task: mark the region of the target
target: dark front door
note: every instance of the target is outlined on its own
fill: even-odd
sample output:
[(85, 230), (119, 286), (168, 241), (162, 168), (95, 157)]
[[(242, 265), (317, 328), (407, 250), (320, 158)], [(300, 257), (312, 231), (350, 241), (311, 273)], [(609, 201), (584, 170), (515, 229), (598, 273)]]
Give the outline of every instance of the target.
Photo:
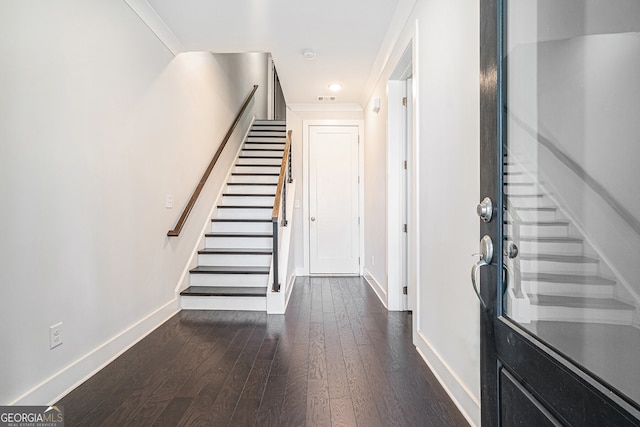
[(640, 6), (640, 2), (628, 0), (481, 0), (481, 199), (489, 198), (477, 208), (481, 219), (481, 255), (471, 274), (481, 301), (481, 338), (482, 426), (543, 426), (547, 425), (596, 426), (640, 426), (640, 192)]

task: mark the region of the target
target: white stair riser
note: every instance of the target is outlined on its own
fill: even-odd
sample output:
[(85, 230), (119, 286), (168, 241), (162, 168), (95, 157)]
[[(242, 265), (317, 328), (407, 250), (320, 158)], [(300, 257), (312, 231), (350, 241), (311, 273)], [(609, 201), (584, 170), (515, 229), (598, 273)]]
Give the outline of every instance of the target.
[(255, 137), (248, 136), (246, 140), (246, 142), (265, 143), (282, 143), (286, 141), (286, 137), (275, 137), (253, 136)]
[(546, 197), (510, 197), (508, 202), (512, 205), (516, 207), (554, 207), (553, 203)]
[(273, 244), (272, 238), (255, 237), (205, 237), (205, 247), (210, 248), (250, 248), (271, 249)]
[(285, 146), (284, 144), (278, 144), (262, 143), (258, 142), (256, 143), (245, 143), (243, 147), (243, 149), (266, 149), (279, 151), (282, 156)]
[(525, 288), (529, 294), (556, 295), (574, 297), (603, 298), (612, 298), (614, 294), (614, 286), (610, 285), (590, 285), (570, 283), (560, 283), (533, 281), (524, 281), (523, 283)]
[(251, 137), (273, 137), (286, 138), (286, 131), (271, 129), (258, 129), (252, 128), (248, 136)]
[(616, 324), (630, 325), (632, 323), (633, 311), (621, 310), (591, 309), (585, 309), (562, 307), (544, 307), (538, 306), (531, 304), (531, 321), (565, 321), (570, 322), (593, 323)]
[(213, 221), (211, 227), (211, 232), (232, 233), (242, 232), (259, 233), (265, 233), (270, 232), (274, 229), (271, 222), (217, 222)]
[(271, 263), (271, 255), (259, 255), (253, 254), (249, 255), (245, 254), (241, 255), (235, 254), (198, 254), (198, 266), (246, 266), (265, 267), (269, 267)]
[(271, 173), (280, 174), (280, 166), (269, 166), (265, 167), (245, 165), (236, 165), (233, 172), (240, 173), (268, 173), (273, 174)]
[(276, 190), (276, 185), (271, 186), (265, 185), (250, 185), (227, 185), (225, 192), (227, 194), (275, 194)]
[(272, 209), (264, 208), (258, 208), (254, 209), (248, 208), (217, 208), (217, 218), (224, 219), (270, 219), (272, 214)]
[(224, 196), (222, 198), (221, 205), (227, 206), (231, 205), (242, 206), (269, 206), (273, 207), (275, 196)]
[(515, 182), (514, 185), (504, 185), (504, 193), (508, 195), (527, 194), (536, 194), (543, 193), (537, 185), (519, 185)]
[(525, 173), (511, 173), (513, 174), (508, 174), (504, 175), (504, 178), (505, 182), (513, 183), (526, 182), (532, 182), (532, 180), (530, 176), (529, 176)]
[(520, 253), (527, 253), (531, 254), (538, 253), (562, 254), (569, 255), (578, 255), (583, 253), (583, 246), (581, 242), (544, 242), (520, 241), (519, 247)]
[(230, 297), (196, 296), (181, 296), (181, 307), (185, 310), (223, 310), (246, 311), (266, 311), (266, 297)]
[(252, 183), (264, 183), (277, 184), (279, 177), (276, 175), (248, 175), (250, 176), (242, 175), (233, 175), (229, 178), (229, 182), (236, 183), (241, 183), (249, 185)]
[[(568, 225), (520, 225), (520, 234), (528, 236), (551, 237), (567, 237), (568, 235), (569, 229)], [(509, 227), (509, 232), (511, 232), (511, 224)]]
[(258, 151), (243, 149), (240, 155), (243, 156), (267, 156), (282, 159), (283, 154), (284, 150), (282, 149), (276, 149), (265, 151), (266, 149), (259, 147), (253, 147), (260, 150)]
[(237, 164), (247, 165), (266, 164), (272, 165), (280, 167), (282, 162), (282, 158), (273, 157), (275, 158), (239, 158)]
[(593, 275), (599, 273), (599, 263), (579, 263), (561, 262), (532, 260), (520, 260), (521, 271), (524, 272), (565, 273), (580, 274)]
[(253, 127), (252, 125), (251, 131), (264, 131), (285, 132), (286, 135), (286, 126), (280, 125), (276, 126), (272, 125), (255, 125), (255, 123)]
[(522, 221), (552, 221), (558, 219), (557, 217), (556, 210), (515, 210)]
[(267, 286), (268, 278), (268, 274), (192, 274), (190, 276), (190, 286), (197, 286), (222, 287), (256, 287)]
[(286, 126), (286, 121), (284, 120), (271, 120), (261, 119), (257, 119), (253, 121), (253, 126), (267, 125), (272, 126)]

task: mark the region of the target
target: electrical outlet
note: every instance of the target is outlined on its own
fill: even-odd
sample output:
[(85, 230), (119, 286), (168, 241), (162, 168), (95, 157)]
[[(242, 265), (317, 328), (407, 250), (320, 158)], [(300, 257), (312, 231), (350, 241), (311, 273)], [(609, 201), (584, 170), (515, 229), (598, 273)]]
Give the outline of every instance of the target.
[(165, 200), (165, 208), (169, 209), (173, 208), (173, 196), (168, 194), (167, 193)]
[(50, 349), (52, 349), (62, 344), (63, 343), (62, 332), (62, 322), (61, 322), (54, 325), (50, 326)]

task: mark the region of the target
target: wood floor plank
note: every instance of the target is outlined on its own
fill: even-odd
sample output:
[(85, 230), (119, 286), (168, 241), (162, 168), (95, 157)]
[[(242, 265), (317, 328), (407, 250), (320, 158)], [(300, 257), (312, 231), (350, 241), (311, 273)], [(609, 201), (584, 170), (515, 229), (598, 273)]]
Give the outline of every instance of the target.
[(281, 425), (281, 414), (284, 403), (287, 377), (282, 375), (275, 376), (271, 375), (269, 378), (266, 386), (261, 404), (256, 417), (255, 425), (262, 427), (276, 427)]
[(65, 406), (66, 421), (69, 425), (96, 426), (100, 425), (215, 426), (220, 425), (295, 426), (464, 426), (468, 424), (414, 347), (412, 341), (412, 316), (407, 313), (387, 311), (367, 283), (359, 277), (298, 278), (292, 293), (286, 315), (268, 315), (256, 312), (210, 311), (182, 311), (57, 403)]
[(309, 380), (308, 384), (307, 399), (307, 414), (306, 425), (308, 426), (321, 427), (331, 427), (331, 414), (328, 384), (326, 380)]
[(323, 323), (310, 323), (309, 339), (310, 343), (309, 346), (309, 380), (321, 380), (327, 378), (327, 364), (325, 352), (325, 345)]
[(332, 427), (353, 427), (357, 425), (353, 405), (351, 399), (331, 399), (330, 401), (331, 415)]

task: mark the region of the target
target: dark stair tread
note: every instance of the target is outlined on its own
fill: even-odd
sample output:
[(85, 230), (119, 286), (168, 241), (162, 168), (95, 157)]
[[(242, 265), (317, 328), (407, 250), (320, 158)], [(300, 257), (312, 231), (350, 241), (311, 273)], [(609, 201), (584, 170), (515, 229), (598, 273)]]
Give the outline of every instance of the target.
[(240, 155), (239, 158), (244, 159), (282, 159), (282, 156), (269, 156), (251, 155), (252, 156), (244, 155)]
[(257, 148), (243, 148), (243, 151), (250, 151), (263, 152), (268, 151), (283, 152), (284, 150), (285, 149), (281, 149)]
[(198, 254), (223, 254), (246, 255), (272, 255), (273, 251), (270, 249), (241, 248), (204, 248), (206, 249), (199, 250)]
[(230, 182), (226, 184), (229, 185), (238, 185), (251, 186), (255, 185), (260, 186), (277, 186), (277, 183), (257, 183), (253, 182), (239, 183), (232, 183)]
[(205, 237), (227, 237), (250, 238), (272, 238), (274, 234), (270, 233), (240, 232), (232, 232), (228, 233), (222, 232), (213, 232), (209, 233), (205, 233)]
[(532, 182), (506, 182), (502, 185), (509, 186), (533, 186), (536, 184)]
[(234, 172), (230, 175), (235, 176), (279, 176), (279, 173), (250, 173), (246, 172), (242, 173), (236, 172)]
[[(549, 221), (530, 221), (522, 220), (518, 222), (521, 224), (519, 225), (534, 225), (555, 226), (566, 226), (570, 224), (568, 221), (553, 220)], [(514, 222), (512, 221), (504, 221), (505, 224), (511, 224)]]
[(515, 207), (513, 208), (519, 211), (555, 211), (558, 209), (555, 207)]
[(588, 285), (615, 285), (616, 281), (595, 275), (581, 275), (571, 274), (549, 273), (522, 273), (521, 279), (524, 281), (535, 281), (557, 283), (572, 283)]
[(234, 166), (239, 167), (278, 167), (281, 165), (261, 164), (237, 164)]
[(520, 239), (522, 241), (528, 241), (548, 243), (579, 243), (583, 242), (583, 239), (574, 237), (563, 237), (541, 236), (521, 236)]
[(190, 269), (190, 273), (195, 274), (269, 274), (270, 267), (239, 266), (198, 266), (191, 270)]
[(219, 205), (216, 207), (226, 209), (230, 208), (237, 209), (273, 209), (273, 206), (256, 206), (236, 205)]
[(273, 219), (256, 219), (236, 218), (215, 218), (210, 220), (213, 222), (219, 222), (230, 223), (234, 222), (247, 223), (271, 223)]
[(259, 193), (255, 194), (251, 193), (223, 193), (223, 196), (234, 197), (275, 197), (275, 194), (265, 194)]
[(548, 254), (541, 254), (522, 254), (518, 257), (523, 260), (531, 261), (529, 260), (546, 261), (560, 262), (567, 263), (598, 263), (600, 259), (585, 256), (581, 255), (570, 255)]
[(592, 309), (630, 310), (635, 310), (634, 306), (615, 299), (607, 298), (597, 298), (575, 297), (538, 294), (529, 295), (532, 304), (540, 306), (559, 306), (571, 308)]
[(267, 287), (220, 287), (198, 286), (190, 286), (179, 294), (183, 296), (219, 296), (252, 297), (265, 297), (267, 293)]

